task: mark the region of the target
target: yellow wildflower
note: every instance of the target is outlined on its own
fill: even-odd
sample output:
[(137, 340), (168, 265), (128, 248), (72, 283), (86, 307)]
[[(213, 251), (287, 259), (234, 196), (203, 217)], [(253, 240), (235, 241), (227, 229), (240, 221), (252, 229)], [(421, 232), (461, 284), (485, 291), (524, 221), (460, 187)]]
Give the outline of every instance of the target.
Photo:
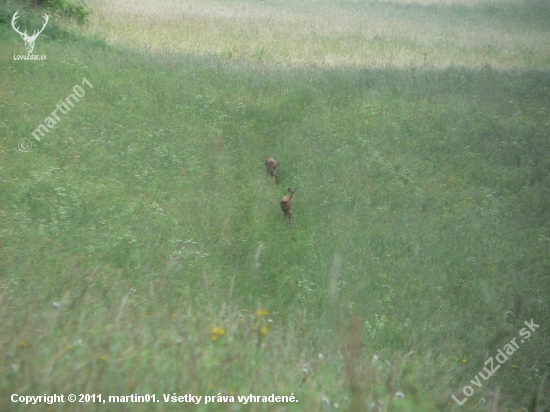
[(211, 332), (211, 341), (215, 342), (216, 341), (221, 337), (225, 335), (226, 331), (224, 328), (216, 327), (214, 327)]
[(258, 317), (263, 317), (268, 315), (270, 313), (267, 310), (263, 309), (259, 309), (255, 311), (255, 316)]

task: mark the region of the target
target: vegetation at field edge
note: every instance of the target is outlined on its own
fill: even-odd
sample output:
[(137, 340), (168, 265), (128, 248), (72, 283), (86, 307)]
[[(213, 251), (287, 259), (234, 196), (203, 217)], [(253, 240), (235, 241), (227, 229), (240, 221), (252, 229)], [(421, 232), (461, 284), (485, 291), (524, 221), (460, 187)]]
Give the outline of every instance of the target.
[[(285, 58), (257, 58), (243, 41), (238, 55), (224, 55), (212, 35), (206, 25), (191, 49), (176, 50), (149, 32), (137, 32), (133, 46), (126, 29), (131, 20), (116, 3), (93, 2), (89, 28), (57, 26), (53, 19), (37, 40), (35, 53), (47, 54), (46, 61), (13, 61), (12, 54), (24, 53), (23, 43), (4, 18), (0, 28), (0, 411), (24, 411), (32, 407), (10, 401), (10, 396), (44, 394), (161, 395), (294, 395), (299, 403), (213, 403), (194, 406), (171, 403), (33, 405), (34, 411), (266, 410), (502, 411), (543, 410), (550, 405), (544, 374), (549, 368), (550, 268), (550, 77), (547, 54), (532, 56), (520, 46), (523, 38), (536, 51), (548, 50), (543, 33), (550, 20), (547, 6), (538, 2), (515, 18), (513, 4), (486, 6), (497, 12), (488, 25), (509, 27), (509, 37), (499, 39), (499, 51), (513, 43), (513, 58), (481, 48), (461, 48), (462, 37), (431, 61), (390, 59), (417, 48), (423, 31), (412, 34), (409, 42), (378, 44), (384, 59), (369, 66), (337, 52), (351, 45), (328, 36), (325, 51), (306, 56), (275, 38), (262, 47)], [(372, 2), (376, 19), (424, 21), (427, 11), (445, 21), (470, 9), (412, 5), (396, 2)], [(471, 384), (489, 356), (495, 356), (531, 319), (540, 326), (480, 388)], [(31, 134), (85, 78), (93, 85), (39, 142)], [(307, 22), (309, 2), (276, 2), (281, 33), (290, 32), (297, 19)], [(226, 28), (238, 38), (248, 30), (252, 37), (264, 3), (252, 0), (248, 25)], [(361, 6), (351, 2), (324, 5), (311, 12), (312, 25), (339, 7), (343, 15)], [(297, 188), (292, 225), (286, 222), (279, 204), (288, 187)], [(40, 22), (41, 10), (3, 1), (0, 14), (10, 16), (16, 9)], [(267, 156), (281, 161), (277, 186), (265, 170)], [(239, 10), (242, 5), (229, 1), (211, 2), (203, 10)], [(450, 396), (462, 398), (465, 384), (476, 391), (461, 408)], [(32, 141), (32, 150), (23, 153), (17, 146), (23, 137)], [(201, 20), (200, 3), (186, 2), (181, 6), (196, 10), (195, 19)], [(322, 64), (332, 47), (338, 64)], [(304, 37), (313, 48), (322, 33)], [(424, 27), (428, 35), (441, 29), (436, 23)], [(121, 14), (105, 17), (112, 6)], [(111, 23), (119, 17), (118, 33)]]

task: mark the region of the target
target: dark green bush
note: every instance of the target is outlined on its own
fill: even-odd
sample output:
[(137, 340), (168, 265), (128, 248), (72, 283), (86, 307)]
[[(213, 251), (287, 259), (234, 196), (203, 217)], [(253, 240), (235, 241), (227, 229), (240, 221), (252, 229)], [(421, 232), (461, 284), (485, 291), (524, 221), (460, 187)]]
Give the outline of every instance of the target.
[(85, 24), (90, 13), (90, 9), (81, 1), (61, 0), (33, 0), (19, 2), (19, 5), (12, 3), (14, 2), (2, 1), (0, 4), (0, 24), (9, 24), (11, 17), (15, 10), (33, 7), (40, 7), (46, 10), (48, 13), (61, 15), (68, 18), (76, 20), (80, 24)]
[(90, 11), (85, 4), (81, 1), (74, 2), (70, 0), (34, 0), (35, 4), (47, 8), (52, 9), (61, 13), (70, 18), (74, 18), (77, 22), (81, 24), (85, 23), (89, 15)]

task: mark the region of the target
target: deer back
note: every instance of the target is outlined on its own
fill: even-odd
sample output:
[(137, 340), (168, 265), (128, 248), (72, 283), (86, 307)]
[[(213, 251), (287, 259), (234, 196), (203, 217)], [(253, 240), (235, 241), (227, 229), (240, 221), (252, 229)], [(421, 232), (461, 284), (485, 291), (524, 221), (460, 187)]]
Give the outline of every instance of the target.
[(277, 162), (275, 159), (271, 158), (267, 158), (265, 162), (266, 167), (268, 172), (271, 176), (275, 176), (278, 174), (278, 170), (281, 162)]

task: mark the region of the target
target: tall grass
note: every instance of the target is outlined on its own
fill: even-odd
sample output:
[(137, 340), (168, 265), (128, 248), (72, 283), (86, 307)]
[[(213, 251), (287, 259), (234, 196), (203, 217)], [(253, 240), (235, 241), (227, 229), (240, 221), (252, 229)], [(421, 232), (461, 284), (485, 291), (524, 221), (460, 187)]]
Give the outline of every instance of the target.
[[(517, 4), (468, 7), (385, 3), (324, 3), (310, 12), (309, 3), (246, 3), (251, 14), (248, 24), (237, 25), (243, 3), (180, 3), (197, 14), (226, 13), (234, 38), (211, 33), (209, 26), (195, 25), (196, 47), (176, 49), (162, 39), (162, 25), (151, 26), (160, 36), (155, 38), (129, 12), (152, 15), (185, 25), (175, 4), (144, 9), (145, 3), (122, 9), (121, 4), (93, 2), (92, 26), (116, 46), (77, 36), (51, 41), (56, 29), (48, 26), (36, 47), (49, 58), (42, 63), (9, 60), (23, 46), (7, 22), (0, 26), (2, 49), (0, 93), (1, 178), (0, 203), (0, 410), (26, 410), (31, 407), (10, 402), (11, 394), (100, 393), (104, 396), (138, 394), (251, 395), (296, 395), (298, 404), (204, 404), (194, 407), (173, 403), (55, 405), (51, 410), (388, 410), (403, 411), (476, 410), (526, 411), (535, 398), (540, 411), (549, 406), (548, 383), (535, 395), (549, 364), (549, 291), (550, 143), (548, 54), (540, 53), (527, 62), (524, 52), (488, 65), (493, 57), (484, 49), (468, 49), (462, 58), (453, 44), (452, 65), (443, 59), (424, 65), (386, 58), (395, 55), (394, 42), (380, 64), (362, 65), (352, 56), (333, 66), (325, 61), (333, 45), (304, 57), (302, 50), (322, 38), (316, 32), (299, 44), (292, 23), (298, 18), (315, 26), (337, 8), (350, 19), (349, 30), (358, 30), (362, 17), (351, 18), (354, 7), (374, 7), (382, 27), (411, 6), (403, 20), (417, 28), (413, 35), (431, 42), (431, 30), (465, 30), (453, 21), (457, 10), (469, 16), (492, 7), (513, 26), (509, 38), (498, 37), (500, 48), (533, 34), (544, 41), (547, 9), (537, 2), (516, 18)], [(453, 400), (483, 367), (485, 360), (512, 339), (529, 319), (542, 326), (460, 409)], [(18, 147), (84, 76), (95, 86), (31, 151), (22, 154)], [(254, 57), (240, 30), (254, 38), (263, 12), (290, 42), (285, 57), (271, 61)], [(287, 187), (298, 187), (292, 225), (285, 222), (279, 203)], [(243, 46), (238, 58), (218, 52), (211, 36)], [(270, 155), (281, 161), (279, 187), (267, 176), (263, 162)], [(266, 50), (280, 50), (283, 42), (262, 40)], [(138, 48), (152, 42), (147, 52), (130, 48), (130, 34)], [(419, 25), (427, 9), (437, 17)], [(548, 44), (538, 40), (532, 50), (544, 51)], [(33, 410), (49, 410), (47, 405), (34, 405)], [(328, 29), (327, 42), (336, 38)]]
[(113, 44), (131, 44), (144, 50), (219, 56), (225, 60), (242, 60), (296, 67), (308, 66), (321, 67), (358, 67), (381, 68), (388, 66), (399, 68), (421, 67), (429, 69), (455, 67), (481, 68), (488, 66), (499, 69), (522, 68), (548, 68), (550, 64), (550, 24), (546, 18), (550, 12), (549, 2), (534, 0), (497, 2), (485, 0), (451, 1), (350, 1), (305, 0), (264, 2), (260, 1), (208, 0), (200, 2), (193, 0), (172, 0), (160, 3), (138, 0), (133, 1), (131, 7), (124, 1), (89, 0), (95, 11), (91, 17), (90, 31), (100, 30)]

